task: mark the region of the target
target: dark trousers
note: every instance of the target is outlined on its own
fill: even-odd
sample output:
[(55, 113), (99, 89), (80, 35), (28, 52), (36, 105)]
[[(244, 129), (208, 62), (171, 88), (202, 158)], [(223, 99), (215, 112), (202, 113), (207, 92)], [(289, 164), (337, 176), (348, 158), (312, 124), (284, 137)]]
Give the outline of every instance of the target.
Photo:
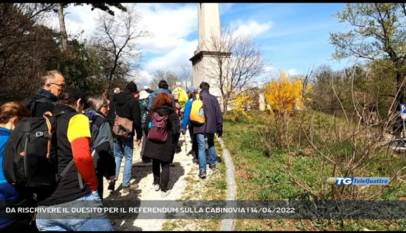
[[(156, 159), (152, 159), (152, 168), (154, 179), (154, 184), (159, 184), (162, 191), (167, 191), (168, 189), (169, 178), (170, 172), (170, 162), (164, 162)], [(162, 171), (161, 173), (161, 169), (162, 167)]]
[(189, 125), (189, 131), (190, 137), (192, 140), (192, 147), (193, 155), (195, 159), (198, 159), (197, 155), (198, 153), (198, 148), (197, 139), (195, 134), (193, 134), (193, 127), (190, 127)]
[(103, 199), (103, 178), (104, 178), (102, 174), (97, 174), (98, 185), (97, 190), (98, 193), (100, 197), (100, 199)]
[(144, 157), (144, 152), (147, 139), (148, 132), (143, 131), (143, 134), (141, 148), (140, 156), (142, 160), (142, 161), (146, 163), (151, 161), (151, 159)]

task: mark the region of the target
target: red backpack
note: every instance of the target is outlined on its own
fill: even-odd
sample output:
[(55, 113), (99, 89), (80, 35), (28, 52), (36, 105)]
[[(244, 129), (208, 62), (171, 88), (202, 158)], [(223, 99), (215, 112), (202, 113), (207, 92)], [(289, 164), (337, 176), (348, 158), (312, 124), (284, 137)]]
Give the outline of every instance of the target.
[(166, 142), (166, 141), (168, 137), (168, 131), (167, 126), (168, 116), (161, 116), (156, 112), (152, 112), (150, 125), (147, 137), (150, 140), (160, 142)]

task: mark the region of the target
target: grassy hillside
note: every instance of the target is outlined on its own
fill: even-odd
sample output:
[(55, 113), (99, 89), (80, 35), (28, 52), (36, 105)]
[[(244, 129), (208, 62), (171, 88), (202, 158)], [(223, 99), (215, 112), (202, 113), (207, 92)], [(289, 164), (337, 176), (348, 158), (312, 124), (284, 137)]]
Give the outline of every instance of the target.
[[(271, 117), (263, 113), (254, 112), (249, 115), (249, 120), (232, 121), (230, 117), (226, 117), (224, 127), (224, 140), (233, 157), (236, 169), (236, 176), (238, 187), (238, 200), (267, 200), (298, 199), (310, 196), (322, 199), (332, 199), (332, 185), (326, 185), (325, 180), (333, 174), (334, 166), (323, 156), (328, 152), (335, 156), (346, 156), (354, 151), (354, 146), (350, 140), (342, 140), (320, 141), (323, 146), (318, 151), (308, 145), (304, 139), (294, 139), (287, 148), (280, 146), (267, 146), (266, 140), (273, 141), (271, 137), (264, 140), (264, 131), (266, 127), (271, 128), (269, 118)], [(342, 221), (274, 220), (238, 220), (237, 225), (237, 230), (329, 230), (361, 230), (365, 228), (369, 229), (386, 230), (405, 229), (405, 221), (374, 221), (368, 220)], [(376, 150), (376, 156), (363, 166), (356, 170), (356, 176), (387, 176), (406, 167), (406, 157), (383, 152)], [(406, 197), (406, 184), (397, 178), (388, 186), (363, 186), (353, 187), (360, 190), (351, 190), (357, 194), (354, 198), (361, 200), (366, 198), (373, 199), (396, 200)], [(316, 113), (318, 120), (312, 121), (313, 127), (318, 129), (314, 138), (322, 138), (322, 134), (331, 131), (329, 122), (335, 122), (335, 127), (345, 125), (343, 121), (338, 120), (324, 114)], [(287, 130), (292, 130), (294, 137), (296, 137), (293, 127), (298, 127), (297, 124), (291, 124)], [(311, 116), (305, 116), (300, 119), (307, 119)]]

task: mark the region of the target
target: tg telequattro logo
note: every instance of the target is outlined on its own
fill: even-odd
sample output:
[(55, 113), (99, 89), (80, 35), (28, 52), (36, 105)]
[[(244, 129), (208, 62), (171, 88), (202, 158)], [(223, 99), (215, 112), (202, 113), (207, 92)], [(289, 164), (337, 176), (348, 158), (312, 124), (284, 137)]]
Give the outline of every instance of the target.
[(389, 177), (331, 177), (327, 179), (327, 182), (331, 184), (342, 185), (388, 185), (390, 181)]

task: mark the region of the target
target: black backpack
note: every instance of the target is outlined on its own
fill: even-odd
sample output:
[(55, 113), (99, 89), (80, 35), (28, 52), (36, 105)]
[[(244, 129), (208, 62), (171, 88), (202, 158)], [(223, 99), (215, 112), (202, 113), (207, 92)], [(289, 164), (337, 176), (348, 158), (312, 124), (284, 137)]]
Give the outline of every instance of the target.
[(12, 132), (5, 148), (3, 167), (5, 177), (10, 184), (14, 185), (17, 190), (27, 198), (32, 198), (35, 200), (38, 193), (45, 190), (54, 190), (59, 179), (64, 176), (73, 164), (73, 159), (60, 175), (57, 174), (56, 154), (54, 149), (56, 138), (54, 134), (56, 123), (56, 118), (64, 113), (63, 112), (54, 116), (32, 117), (23, 118)]

